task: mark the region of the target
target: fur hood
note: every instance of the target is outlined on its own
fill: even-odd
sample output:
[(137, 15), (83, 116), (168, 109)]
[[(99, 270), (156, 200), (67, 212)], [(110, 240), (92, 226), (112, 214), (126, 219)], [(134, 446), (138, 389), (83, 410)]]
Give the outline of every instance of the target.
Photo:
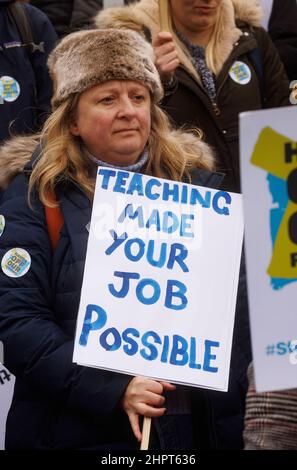
[[(33, 153), (40, 141), (39, 134), (28, 136), (21, 136), (12, 138), (4, 143), (0, 148), (0, 191), (4, 191), (15, 176), (23, 171), (25, 167), (30, 161)], [(190, 133), (177, 130), (173, 130), (173, 134), (178, 134), (178, 138), (184, 148), (194, 151), (199, 158), (197, 163), (199, 168), (203, 169), (214, 170), (214, 154), (210, 146), (202, 141), (196, 136)]]
[(35, 135), (14, 137), (2, 144), (0, 148), (0, 190), (2, 191), (6, 189), (12, 179), (19, 173), (21, 173), (26, 165), (30, 160), (35, 149), (39, 142), (39, 135)]
[[(103, 10), (95, 17), (95, 23), (98, 28), (124, 28), (133, 29), (141, 34), (145, 34), (148, 40), (147, 30), (149, 32), (152, 40), (160, 30), (158, 0), (140, 0), (139, 3), (134, 4), (123, 7), (116, 7)], [(217, 61), (219, 65), (220, 70), (233, 49), (233, 46), (238, 40), (243, 33), (236, 27), (235, 21), (238, 20), (242, 21), (253, 27), (260, 26), (262, 15), (262, 10), (258, 3), (258, 0), (222, 0), (222, 9), (223, 25), (221, 37), (218, 38), (215, 51)], [(181, 55), (180, 57), (181, 64), (186, 64)]]

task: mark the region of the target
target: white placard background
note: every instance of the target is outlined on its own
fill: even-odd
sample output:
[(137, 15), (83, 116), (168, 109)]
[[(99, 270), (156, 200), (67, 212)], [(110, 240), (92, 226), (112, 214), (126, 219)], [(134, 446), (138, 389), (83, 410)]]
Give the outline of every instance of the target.
[[(269, 127), (292, 140), (297, 142), (297, 107), (290, 107), (261, 111), (242, 113), (240, 117), (240, 135), (241, 175), (244, 205), (246, 262), (247, 266), (249, 302), (256, 387), (259, 392), (297, 387), (297, 365), (292, 364), (290, 360), (290, 354), (277, 354), (277, 344), (286, 343), (297, 339), (297, 282), (293, 282), (278, 290), (272, 290), (269, 276), (266, 272), (271, 260), (272, 252), (272, 243), (270, 231), (270, 209), (275, 208), (269, 189), (266, 171), (250, 163), (254, 148), (261, 132), (265, 127)], [(274, 346), (274, 354), (267, 354), (268, 346)]]
[[(111, 235), (106, 236), (102, 241), (102, 206), (110, 214), (116, 206), (119, 215), (128, 203), (133, 203), (134, 208), (145, 204), (145, 198), (135, 194), (123, 197), (100, 188), (97, 178), (97, 187), (95, 195), (77, 329), (73, 362), (130, 373), (134, 375), (143, 375), (161, 379), (225, 390), (227, 390), (235, 306), (243, 228), (241, 195), (232, 195), (232, 203), (230, 207), (230, 216), (220, 215), (211, 208), (202, 208), (197, 204), (192, 210), (198, 222), (195, 228), (195, 239), (175, 237), (171, 242), (182, 242), (189, 248), (189, 255), (186, 261), (189, 273), (183, 273), (178, 264), (171, 270), (151, 266), (144, 257), (138, 262), (133, 262), (124, 257), (122, 246), (110, 256), (105, 256), (105, 249), (111, 245)], [(144, 360), (138, 353), (134, 356), (128, 356), (121, 348), (113, 352), (107, 351), (98, 346), (98, 335), (108, 327), (115, 327), (120, 333), (129, 326), (138, 329), (141, 334), (153, 329), (162, 339), (166, 335), (179, 334), (188, 340), (195, 336), (197, 343), (197, 357), (200, 364), (203, 357), (205, 339), (220, 342), (220, 348), (212, 351), (218, 357), (210, 364), (218, 367), (217, 374), (182, 366), (173, 365), (156, 360), (152, 361)], [(114, 282), (118, 289), (122, 283), (113, 277), (114, 271), (140, 272), (141, 278), (153, 278), (160, 284), (162, 293), (159, 302), (153, 305), (144, 305), (135, 299), (135, 295), (128, 294), (125, 299), (117, 299), (110, 294), (107, 285)], [(84, 347), (78, 344), (87, 304), (97, 304), (105, 310), (108, 318), (105, 326), (98, 332), (90, 332), (88, 346)], [(188, 305), (186, 309), (177, 311), (164, 307), (164, 291), (168, 279), (178, 279), (187, 285)], [(145, 229), (138, 229), (138, 232), (126, 230), (132, 238), (141, 236), (147, 242), (153, 233), (148, 234)], [(106, 217), (108, 228), (122, 235), (125, 225), (111, 223), (112, 217)], [(160, 213), (172, 209), (172, 203), (157, 201)], [(176, 213), (189, 213), (189, 206), (174, 204)], [(207, 189), (194, 186), (204, 194)], [(148, 176), (143, 175), (143, 181), (149, 180)], [(210, 190), (213, 197), (218, 191)], [(131, 281), (134, 287), (136, 281)], [(221, 199), (220, 206), (224, 205)]]

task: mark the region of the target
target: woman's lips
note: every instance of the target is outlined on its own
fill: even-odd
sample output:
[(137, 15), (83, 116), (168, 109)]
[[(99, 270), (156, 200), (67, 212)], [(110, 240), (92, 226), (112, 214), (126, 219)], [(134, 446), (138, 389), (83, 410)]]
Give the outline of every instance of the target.
[(114, 133), (124, 133), (135, 132), (138, 130), (135, 128), (129, 128), (125, 129), (120, 129), (115, 131)]
[(194, 8), (196, 9), (195, 10), (199, 12), (199, 13), (206, 14), (212, 14), (214, 10), (214, 8), (212, 7), (202, 6), (198, 6)]

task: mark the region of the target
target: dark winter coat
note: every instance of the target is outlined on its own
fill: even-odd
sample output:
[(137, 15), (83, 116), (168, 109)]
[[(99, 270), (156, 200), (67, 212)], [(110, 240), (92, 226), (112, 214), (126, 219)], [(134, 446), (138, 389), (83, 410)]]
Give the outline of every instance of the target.
[(278, 50), (285, 67), (287, 73), (290, 80), (297, 80), (297, 4), (296, 0), (274, 0), (268, 26), (269, 33), (274, 43)]
[(30, 5), (24, 4), (30, 21), (34, 43), (38, 45), (44, 42), (44, 51), (37, 49), (29, 55), (25, 47), (20, 47), (21, 39), (18, 31), (8, 15), (7, 5), (14, 2), (14, 0), (6, 1), (0, 0), (0, 77), (12, 77), (12, 87), (16, 87), (18, 83), (20, 89), (19, 93), (14, 89), (16, 99), (12, 100), (7, 96), (1, 99), (3, 84), (0, 83), (0, 143), (11, 135), (30, 133), (38, 130), (45, 120), (51, 109), (50, 103), (52, 92), (52, 86), (46, 63), (48, 55), (55, 45), (57, 37), (53, 28), (46, 16), (41, 12)]
[[(169, 88), (165, 88), (166, 93), (162, 105), (176, 126), (197, 127), (203, 131), (205, 141), (214, 147), (217, 157), (217, 167), (226, 174), (223, 185), (224, 189), (238, 192), (240, 188), (239, 175), (239, 114), (243, 112), (279, 106), (290, 105), (289, 97), (290, 93), (288, 80), (278, 54), (268, 34), (262, 28), (255, 26), (260, 23), (261, 12), (255, 0), (222, 0), (221, 20), (225, 24), (220, 39), (216, 43), (214, 55), (219, 67), (219, 72), (215, 79), (217, 95), (215, 107), (211, 102), (198, 77), (194, 77), (187, 66), (185, 53), (181, 50), (179, 57), (181, 65), (176, 71), (174, 84)], [(117, 27), (132, 28), (144, 35), (148, 40), (152, 40), (160, 30), (158, 0), (142, 0), (134, 6), (110, 9), (100, 12), (95, 20), (98, 27), (109, 27), (113, 24)], [(237, 61), (243, 62), (249, 69), (251, 76), (246, 84), (236, 82), (229, 74), (230, 68)]]
[[(6, 449), (133, 449), (138, 445), (132, 434), (127, 416), (120, 406), (120, 401), (131, 377), (101, 370), (79, 366), (72, 363), (73, 341), (83, 275), (88, 235), (87, 226), (91, 217), (91, 203), (76, 183), (72, 182), (58, 191), (64, 222), (59, 243), (53, 254), (51, 249), (43, 205), (33, 196), (33, 210), (28, 207), (27, 199), (29, 164), (10, 184), (2, 198), (0, 212), (5, 217), (6, 225), (0, 240), (0, 258), (12, 247), (22, 247), (31, 254), (31, 267), (27, 274), (17, 279), (9, 278), (0, 269), (0, 339), (5, 345), (5, 364), (17, 377), (12, 405), (8, 415), (6, 441)], [(245, 371), (251, 359), (250, 351), (246, 296), (245, 274), (242, 268), (238, 297), (229, 388), (228, 393), (214, 392), (201, 389), (192, 389), (193, 411), (198, 448), (242, 448), (242, 439), (244, 408), (244, 399), (247, 387)], [(193, 172), (193, 183), (216, 187), (222, 178), (203, 170)], [(13, 172), (21, 171), (14, 162)], [(23, 167), (24, 161), (18, 163)]]
[(59, 37), (60, 37), (83, 28), (89, 27), (92, 23), (93, 17), (103, 6), (103, 0), (47, 0), (31, 0), (31, 4), (43, 11), (48, 17), (54, 26)]

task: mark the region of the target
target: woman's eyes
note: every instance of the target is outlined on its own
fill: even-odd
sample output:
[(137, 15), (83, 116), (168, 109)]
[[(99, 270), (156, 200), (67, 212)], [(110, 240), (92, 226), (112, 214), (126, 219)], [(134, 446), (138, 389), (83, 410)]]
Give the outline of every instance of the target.
[(138, 102), (141, 102), (145, 100), (145, 96), (141, 94), (137, 94), (133, 96), (133, 99)]
[[(97, 103), (102, 104), (107, 104), (105, 105), (112, 104), (117, 101), (118, 97), (114, 95), (109, 95), (98, 99), (97, 102)], [(140, 94), (136, 93), (132, 95), (130, 95), (130, 100), (131, 100), (137, 103), (141, 103), (145, 101), (146, 98), (144, 94), (138, 93)]]
[(107, 104), (108, 104), (112, 103), (115, 99), (115, 97), (113, 96), (107, 96), (98, 100), (98, 103)]

